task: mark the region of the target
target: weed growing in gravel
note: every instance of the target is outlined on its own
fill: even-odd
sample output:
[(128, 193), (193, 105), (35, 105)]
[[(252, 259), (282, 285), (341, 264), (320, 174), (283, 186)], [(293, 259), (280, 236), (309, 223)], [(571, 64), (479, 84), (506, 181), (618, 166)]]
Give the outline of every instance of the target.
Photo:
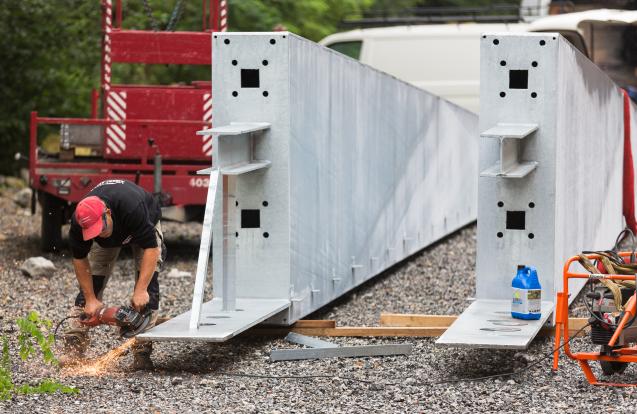
[[(51, 348), (55, 342), (53, 333), (45, 334), (43, 330), (50, 331), (52, 325), (50, 320), (40, 319), (38, 313), (33, 311), (24, 318), (17, 319), (16, 323), (19, 329), (18, 341), (20, 359), (24, 361), (37, 355), (39, 349), (45, 364), (54, 365), (59, 364)], [(53, 379), (45, 379), (37, 385), (24, 384), (19, 386), (13, 383), (11, 368), (11, 360), (9, 352), (9, 339), (3, 335), (2, 340), (2, 355), (0, 359), (0, 399), (8, 400), (15, 394), (30, 394), (53, 393), (57, 391), (74, 394), (80, 392), (77, 388), (66, 386)]]

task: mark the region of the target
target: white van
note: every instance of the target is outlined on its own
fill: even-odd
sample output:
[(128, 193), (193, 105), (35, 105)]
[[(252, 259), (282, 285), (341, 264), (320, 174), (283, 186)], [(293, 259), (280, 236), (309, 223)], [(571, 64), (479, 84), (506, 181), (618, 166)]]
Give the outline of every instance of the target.
[(488, 32), (524, 31), (528, 24), (493, 24), (461, 23), (408, 26), (399, 26), (386, 28), (360, 29), (328, 36), (319, 43), (433, 93), (477, 113), (479, 108), (479, 90), (480, 68), (479, 57), (480, 51), (479, 42), (481, 33)]
[(636, 87), (635, 68), (637, 60), (637, 12), (601, 9), (539, 18), (530, 24), (483, 24), (473, 23), (400, 26), (385, 28), (362, 29), (331, 35), (322, 40), (322, 44), (431, 92), (474, 112), (479, 112), (479, 43), (480, 35), (485, 32), (527, 31), (544, 32), (559, 32), (608, 73), (619, 84), (626, 87)]

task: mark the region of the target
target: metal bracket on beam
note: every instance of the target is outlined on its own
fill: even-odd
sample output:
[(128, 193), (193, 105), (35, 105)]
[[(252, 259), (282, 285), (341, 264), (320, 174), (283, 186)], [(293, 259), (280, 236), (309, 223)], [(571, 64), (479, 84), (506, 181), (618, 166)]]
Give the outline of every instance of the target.
[(265, 122), (232, 122), (228, 125), (220, 126), (203, 130), (197, 132), (197, 135), (212, 135), (219, 136), (240, 135), (260, 131), (269, 129), (272, 124)]
[(499, 140), (500, 148), (500, 160), (490, 167), (480, 173), (480, 176), (489, 177), (518, 178), (523, 178), (531, 172), (537, 167), (538, 163), (534, 161), (519, 161), (520, 141), (530, 135), (538, 129), (538, 124), (524, 124), (498, 123), (497, 125), (480, 134), (481, 138), (494, 138)]

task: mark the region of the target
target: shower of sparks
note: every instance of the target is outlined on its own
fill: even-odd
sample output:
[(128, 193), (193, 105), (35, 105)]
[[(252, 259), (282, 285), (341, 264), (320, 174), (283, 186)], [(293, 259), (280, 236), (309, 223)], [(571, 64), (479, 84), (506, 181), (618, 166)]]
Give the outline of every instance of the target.
[(99, 376), (111, 370), (112, 366), (116, 364), (118, 359), (126, 353), (130, 347), (134, 345), (135, 341), (135, 338), (131, 338), (123, 343), (119, 346), (95, 359), (78, 361), (78, 364), (72, 366), (64, 369), (64, 376)]

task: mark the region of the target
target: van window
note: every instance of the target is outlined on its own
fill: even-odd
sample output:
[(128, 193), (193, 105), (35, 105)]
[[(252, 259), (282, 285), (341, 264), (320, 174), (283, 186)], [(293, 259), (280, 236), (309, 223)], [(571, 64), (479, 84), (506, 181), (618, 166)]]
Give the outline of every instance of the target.
[(327, 45), (327, 47), (343, 54), (350, 57), (359, 60), (360, 56), (362, 41), (347, 41), (345, 42), (339, 42)]

